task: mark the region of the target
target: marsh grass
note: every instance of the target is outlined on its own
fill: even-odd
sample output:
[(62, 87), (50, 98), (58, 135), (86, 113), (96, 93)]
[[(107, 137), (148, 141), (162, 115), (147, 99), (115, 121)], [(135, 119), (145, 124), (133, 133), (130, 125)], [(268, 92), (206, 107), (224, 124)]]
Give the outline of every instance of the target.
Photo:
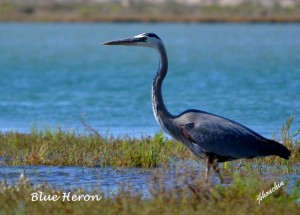
[[(137, 138), (128, 136), (124, 137), (102, 136), (86, 125), (87, 129), (86, 133), (67, 132), (60, 129), (40, 131), (36, 129), (32, 129), (31, 133), (27, 134), (12, 132), (0, 133), (0, 156), (1, 158), (0, 163), (6, 165), (53, 165), (57, 166), (72, 165), (80, 166), (121, 167), (129, 168), (134, 167), (150, 168), (160, 166), (168, 166), (177, 165), (177, 161), (186, 161), (192, 159), (198, 162), (198, 159), (182, 144), (172, 139), (168, 139), (164, 137), (163, 133), (159, 133), (152, 137), (145, 137)], [(240, 170), (248, 172), (254, 171), (258, 171), (262, 172), (269, 169), (273, 169), (273, 172), (284, 173), (299, 173), (300, 157), (300, 148), (299, 129), (295, 131), (291, 131), (291, 127), (293, 120), (292, 115), (283, 126), (281, 133), (281, 138), (274, 138), (281, 142), (290, 149), (292, 153), (290, 159), (287, 161), (276, 156), (271, 156), (258, 159), (239, 160), (232, 162), (225, 162), (221, 166), (225, 174)]]
[(1, 144), (0, 154), (3, 163), (7, 165), (54, 165), (58, 166), (65, 165), (94, 166), (100, 166), (104, 167), (109, 166), (136, 167), (155, 167), (159, 165), (167, 164), (174, 159), (184, 159), (184, 157), (189, 157), (189, 153), (182, 144), (167, 139), (160, 132), (153, 137), (143, 137), (139, 139), (132, 137), (124, 137), (120, 138), (108, 137), (104, 138), (94, 133), (83, 134), (79, 134), (75, 132), (65, 132), (60, 129), (52, 131), (51, 130), (41, 131), (33, 129), (30, 134), (25, 134), (13, 132), (3, 133), (0, 134), (0, 146)]
[[(170, 176), (165, 174), (166, 170), (162, 168), (153, 173), (151, 181), (147, 183), (150, 196), (147, 198), (143, 198), (141, 193), (133, 192), (130, 186), (126, 186), (120, 187), (113, 197), (109, 196), (98, 190), (92, 191), (89, 194), (103, 195), (100, 201), (62, 201), (62, 199), (55, 201), (38, 201), (32, 202), (31, 195), (34, 192), (40, 191), (47, 195), (55, 195), (62, 196), (66, 190), (54, 189), (44, 184), (40, 185), (32, 185), (29, 180), (22, 176), (16, 184), (9, 185), (3, 181), (0, 185), (0, 214), (108, 214), (214, 214), (297, 214), (300, 209), (299, 199), (300, 195), (299, 190), (300, 181), (296, 182), (291, 191), (287, 192), (288, 182), (277, 190), (258, 203), (257, 198), (260, 192), (269, 190), (274, 184), (274, 179), (270, 180), (263, 180), (256, 175), (248, 176), (243, 176), (239, 174), (234, 174), (232, 183), (226, 186), (217, 185), (211, 186), (207, 184), (202, 180), (197, 177), (193, 169), (187, 168), (172, 175), (172, 180), (170, 180)], [(84, 190), (73, 190), (71, 194), (87, 194)]]

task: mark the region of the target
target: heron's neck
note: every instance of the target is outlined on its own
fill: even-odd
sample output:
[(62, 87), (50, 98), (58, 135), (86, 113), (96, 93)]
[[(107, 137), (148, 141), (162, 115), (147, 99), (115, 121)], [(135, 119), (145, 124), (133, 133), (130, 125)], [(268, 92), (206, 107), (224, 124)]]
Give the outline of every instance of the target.
[(170, 129), (172, 128), (169, 128), (173, 116), (170, 114), (165, 106), (162, 96), (162, 83), (167, 73), (168, 67), (168, 63), (167, 54), (165, 49), (163, 45), (162, 44), (159, 50), (160, 58), (160, 63), (158, 71), (153, 81), (152, 90), (152, 106), (155, 117), (157, 121), (166, 132), (170, 134)]

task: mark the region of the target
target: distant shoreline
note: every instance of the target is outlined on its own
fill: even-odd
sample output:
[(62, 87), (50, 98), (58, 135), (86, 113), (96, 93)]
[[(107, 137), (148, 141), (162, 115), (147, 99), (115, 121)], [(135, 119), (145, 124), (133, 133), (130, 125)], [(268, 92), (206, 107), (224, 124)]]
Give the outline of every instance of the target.
[(148, 1), (129, 1), (109, 2), (87, 1), (81, 0), (76, 3), (68, 1), (51, 1), (43, 2), (36, 0), (13, 0), (15, 1), (0, 0), (0, 22), (10, 21), (27, 22), (141, 22), (154, 23), (159, 22), (182, 23), (251, 23), (300, 23), (300, 2), (289, 6), (274, 3), (268, 6), (257, 2), (249, 2), (243, 1), (238, 4), (233, 5), (211, 4), (186, 4), (173, 1), (165, 1), (161, 3), (157, 3)]
[(136, 23), (300, 23), (300, 17), (291, 18), (267, 17), (228, 17), (224, 18), (214, 17), (141, 17), (137, 16), (127, 17), (95, 17), (91, 18), (75, 17), (51, 17), (53, 18), (45, 17), (25, 17), (19, 16), (17, 17), (1, 17), (0, 22), (33, 22), (31, 23), (47, 22), (75, 23), (83, 22), (90, 23), (131, 23), (129, 22)]

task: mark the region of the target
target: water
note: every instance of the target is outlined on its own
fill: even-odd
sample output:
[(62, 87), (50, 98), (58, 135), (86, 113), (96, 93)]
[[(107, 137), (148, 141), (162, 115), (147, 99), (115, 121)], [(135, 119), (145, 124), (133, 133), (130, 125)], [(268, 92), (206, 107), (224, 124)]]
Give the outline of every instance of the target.
[(278, 133), (285, 120), (292, 114), (296, 115), (294, 126), (300, 128), (300, 24), (120, 24), (59, 24), (0, 23), (0, 131), (12, 130), (30, 133), (32, 126), (40, 129), (61, 127), (66, 130), (83, 130), (81, 117), (87, 120), (89, 124), (103, 134), (128, 135), (154, 134), (160, 130), (152, 114), (150, 95), (151, 84), (158, 65), (157, 53), (151, 49), (132, 47), (111, 47), (101, 46), (102, 42), (134, 35), (144, 32), (155, 32), (164, 40), (169, 57), (169, 73), (164, 83), (163, 94), (166, 105), (172, 114), (176, 114), (190, 108), (200, 109), (230, 118), (244, 124), (262, 134), (271, 137), (273, 132)]
[(32, 185), (39, 185), (43, 183), (55, 189), (59, 189), (65, 191), (72, 191), (80, 189), (84, 189), (86, 192), (101, 191), (106, 195), (118, 194), (117, 193), (122, 186), (129, 185), (132, 191), (138, 193), (150, 196), (147, 190), (147, 183), (151, 178), (150, 170), (133, 168), (129, 169), (118, 169), (120, 170), (109, 168), (90, 167), (68, 166), (63, 166), (59, 167), (55, 166), (0, 166), (0, 180), (6, 181), (11, 185), (18, 183), (21, 174), (23, 173), (26, 178), (29, 178)]
[[(130, 192), (136, 194), (140, 194), (145, 198), (151, 197), (151, 187), (153, 188), (158, 185), (153, 183), (153, 174), (157, 176), (162, 173), (152, 169), (144, 169), (134, 168), (124, 169), (120, 168), (118, 169), (94, 167), (63, 166), (59, 167), (53, 166), (0, 166), (0, 180), (5, 181), (10, 185), (17, 184), (21, 174), (23, 173), (25, 177), (30, 179), (30, 184), (35, 185), (45, 184), (54, 189), (58, 189), (67, 192), (82, 189), (87, 193), (94, 192), (100, 192), (107, 196), (112, 197), (116, 195), (124, 188), (129, 188)], [(180, 169), (176, 168), (172, 168), (163, 170), (165, 175), (160, 175), (161, 177), (159, 181), (164, 182), (166, 187), (169, 188), (177, 186), (186, 180), (186, 170), (190, 168), (194, 169), (194, 173), (189, 174), (198, 177), (204, 177), (205, 169), (203, 165), (196, 164), (192, 162), (188, 162), (184, 163), (178, 163)], [(262, 177), (269, 181), (279, 182), (284, 180), (285, 186), (285, 190), (288, 192), (293, 192), (294, 187), (299, 179), (299, 173), (274, 176), (263, 173)], [(211, 185), (221, 184), (216, 174), (211, 174)], [(228, 186), (231, 182), (226, 180), (224, 186)], [(300, 202), (300, 198), (296, 201)]]

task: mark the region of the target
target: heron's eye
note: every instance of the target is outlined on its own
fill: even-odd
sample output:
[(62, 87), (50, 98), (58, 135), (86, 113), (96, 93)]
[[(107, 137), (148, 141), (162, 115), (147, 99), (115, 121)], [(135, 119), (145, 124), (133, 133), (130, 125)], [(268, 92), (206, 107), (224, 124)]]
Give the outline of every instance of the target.
[(194, 127), (194, 123), (190, 122), (188, 122), (185, 126), (189, 129), (193, 129)]

